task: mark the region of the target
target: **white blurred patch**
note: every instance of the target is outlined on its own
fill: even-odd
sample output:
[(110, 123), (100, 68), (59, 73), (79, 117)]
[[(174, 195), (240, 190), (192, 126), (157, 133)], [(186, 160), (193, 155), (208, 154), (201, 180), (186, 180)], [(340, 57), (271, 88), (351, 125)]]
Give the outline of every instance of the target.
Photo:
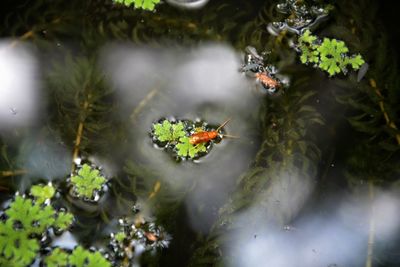
[[(196, 48), (157, 49), (123, 46), (110, 46), (104, 50), (103, 64), (117, 90), (120, 97), (120, 117), (132, 119), (132, 114), (136, 114), (132, 127), (132, 150), (130, 158), (136, 162), (143, 162), (147, 168), (152, 169), (161, 183), (161, 190), (171, 189), (170, 195), (178, 195), (183, 191), (191, 191), (185, 195), (188, 214), (195, 229), (206, 230), (214, 222), (217, 207), (223, 202), (233, 187), (238, 176), (245, 171), (252, 159), (256, 149), (258, 121), (248, 118), (256, 118), (261, 100), (251, 90), (251, 84), (239, 70), (242, 63), (239, 54), (229, 46), (218, 44), (207, 44)], [(195, 120), (199, 118), (217, 126), (231, 116), (232, 120), (224, 128), (228, 134), (240, 136), (239, 139), (225, 139), (219, 144), (215, 144), (210, 153), (205, 157), (200, 159), (198, 163), (190, 161), (178, 163), (166, 152), (155, 148), (149, 136), (153, 123), (164, 117)]]
[(39, 95), (38, 94), (38, 90), (37, 63), (34, 57), (27, 48), (20, 45), (13, 47), (9, 45), (11, 44), (3, 41), (0, 45), (0, 80), (1, 84), (0, 89), (0, 131), (12, 127), (31, 125), (37, 116)]
[(167, 2), (173, 6), (175, 6), (184, 9), (197, 9), (201, 8), (205, 5), (206, 5), (209, 0), (166, 0)]
[[(259, 216), (255, 222), (245, 211), (236, 222), (243, 226), (243, 222), (251, 218), (251, 222), (247, 221), (249, 227), (243, 227), (231, 236), (235, 241), (225, 245), (226, 254), (235, 255), (227, 266), (253, 267), (262, 266), (297, 267), (363, 266), (366, 262), (368, 239), (370, 232), (371, 214), (375, 226), (373, 232), (375, 239), (385, 242), (391, 238), (396, 237), (399, 231), (399, 221), (398, 217), (400, 205), (399, 198), (389, 193), (377, 192), (373, 202), (369, 202), (368, 193), (358, 195), (357, 199), (339, 198), (330, 201), (328, 208), (323, 209), (316, 213), (305, 214), (296, 220), (294, 226), (288, 227), (264, 220), (264, 216)], [(378, 257), (379, 252), (375, 250), (374, 257)], [(371, 213), (371, 203), (373, 203), (374, 212)]]

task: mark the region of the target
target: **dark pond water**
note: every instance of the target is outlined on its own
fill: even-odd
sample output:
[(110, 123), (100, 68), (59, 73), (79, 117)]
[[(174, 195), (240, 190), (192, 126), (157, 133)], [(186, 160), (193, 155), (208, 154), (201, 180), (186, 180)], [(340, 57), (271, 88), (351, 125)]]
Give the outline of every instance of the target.
[[(28, 266), (52, 266), (45, 260), (57, 246), (70, 255), (78, 245), (101, 253), (114, 266), (182, 266), (367, 267), (400, 266), (400, 209), (399, 150), (400, 144), (398, 52), (396, 48), (400, 36), (395, 10), (388, 4), (370, 0), (348, 1), (244, 1), (222, 0), (203, 1), (199, 7), (184, 9), (178, 7), (180, 1), (163, 1), (150, 11), (119, 5), (109, 1), (4, 1), (9, 6), (0, 10), (3, 23), (0, 29), (0, 198), (2, 205), (0, 232), (0, 266), (23, 266), (17, 252), (23, 249), (10, 233), (25, 231), (18, 219), (8, 228), (7, 223), (13, 218), (9, 211), (17, 191), (27, 199), (32, 185), (51, 183), (57, 191), (51, 201), (41, 205), (69, 211), (74, 217), (72, 224), (62, 233), (51, 227), (42, 233), (24, 237), (38, 243)], [(319, 47), (326, 38), (344, 41), (349, 50), (338, 57), (360, 54), (367, 64), (358, 71), (351, 68), (332, 77), (317, 63), (301, 64), (299, 34), (309, 27), (318, 40), (312, 44)], [(85, 165), (107, 181), (87, 197), (73, 182)], [(187, 144), (187, 155), (182, 137), (217, 129), (227, 119), (231, 120), (218, 132), (219, 137), (206, 143), (206, 150), (200, 151), (198, 146)], [(182, 120), (186, 128), (181, 136), (168, 128), (168, 138), (160, 141), (156, 129), (165, 119), (176, 125)], [(244, 59), (249, 46), (263, 58), (256, 67)], [(276, 23), (286, 20), (289, 27), (280, 30)], [(125, 233), (124, 240), (118, 243), (116, 233)], [(92, 180), (86, 187), (94, 186), (98, 181)], [(88, 266), (90, 258), (79, 265)], [(240, 71), (247, 62), (247, 71)], [(191, 156), (189, 148), (198, 153)]]

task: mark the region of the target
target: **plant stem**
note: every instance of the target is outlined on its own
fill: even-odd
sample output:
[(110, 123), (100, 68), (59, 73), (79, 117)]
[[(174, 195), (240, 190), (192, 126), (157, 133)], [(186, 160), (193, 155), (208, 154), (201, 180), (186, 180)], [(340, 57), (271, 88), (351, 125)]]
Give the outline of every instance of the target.
[(158, 89), (153, 89), (146, 95), (144, 99), (142, 99), (132, 113), (130, 117), (131, 121), (134, 122), (136, 121), (136, 119), (143, 109), (152, 98), (158, 93)]
[(368, 183), (369, 187), (369, 198), (371, 207), (370, 214), (369, 231), (368, 240), (367, 257), (365, 267), (372, 267), (373, 257), (373, 250), (375, 235), (375, 228), (374, 207), (374, 203), (373, 205), (374, 197), (374, 185), (372, 179), (370, 179)]
[[(76, 137), (75, 142), (72, 159), (73, 159), (72, 165), (71, 172), (74, 172), (75, 170), (75, 161), (78, 157), (80, 144), (82, 139), (84, 126), (85, 119), (82, 119), (79, 123), (77, 130), (77, 133)], [(83, 105), (83, 113), (87, 113), (86, 112), (89, 106), (89, 101), (91, 97), (91, 95), (89, 94)]]
[(15, 176), (22, 175), (27, 173), (27, 170), (23, 170), (22, 168), (22, 170), (6, 171), (1, 171), (0, 174), (1, 177), (6, 177)]
[[(392, 121), (391, 120), (384, 106), (384, 102), (383, 100), (384, 98), (376, 84), (375, 80), (374, 79), (370, 79), (370, 84), (372, 88), (373, 88), (375, 92), (380, 98), (379, 102), (378, 102), (382, 113), (383, 113), (386, 123), (389, 127), (396, 130), (398, 129), (395, 123)], [(396, 134), (397, 135), (395, 137), (397, 142), (400, 146), (400, 134)]]

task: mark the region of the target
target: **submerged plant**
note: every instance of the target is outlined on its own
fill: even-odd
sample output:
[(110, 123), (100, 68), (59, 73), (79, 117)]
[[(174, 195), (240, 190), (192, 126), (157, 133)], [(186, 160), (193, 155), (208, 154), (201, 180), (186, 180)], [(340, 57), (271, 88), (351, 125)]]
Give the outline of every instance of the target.
[(347, 53), (349, 50), (344, 42), (334, 39), (324, 38), (322, 42), (307, 29), (298, 39), (298, 47), (301, 54), (300, 59), (303, 64), (307, 64), (311, 63), (325, 71), (331, 76), (341, 73), (347, 74), (347, 68), (350, 67), (354, 70), (358, 70), (365, 62), (360, 54), (349, 56)]
[(156, 4), (157, 4), (161, 1), (159, 0), (114, 0), (115, 3), (119, 3), (129, 7), (130, 6), (134, 5), (135, 8), (141, 8), (146, 10), (150, 10), (150, 11), (154, 10)]
[(44, 201), (54, 196), (55, 189), (50, 185), (45, 186), (36, 186), (31, 189), (31, 193), (34, 197), (33, 200), (23, 196), (17, 195), (5, 212), (6, 218), (0, 222), (0, 260), (1, 266), (9, 266), (11, 262), (13, 266), (26, 266), (32, 262), (40, 248), (40, 239), (47, 235), (50, 228), (57, 231), (62, 231), (67, 229), (72, 223), (73, 219), (73, 215), (67, 212), (57, 211), (50, 205)]
[(84, 164), (79, 170), (77, 174), (71, 177), (71, 182), (73, 186), (73, 192), (79, 197), (87, 199), (96, 201), (98, 198), (98, 192), (104, 187), (107, 180), (100, 174), (99, 170), (93, 168), (87, 164)]

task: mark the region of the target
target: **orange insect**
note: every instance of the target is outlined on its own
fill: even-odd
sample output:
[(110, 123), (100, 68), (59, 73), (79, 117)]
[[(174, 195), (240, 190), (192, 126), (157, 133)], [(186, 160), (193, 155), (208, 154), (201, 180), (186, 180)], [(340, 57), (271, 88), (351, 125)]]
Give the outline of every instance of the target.
[(154, 242), (158, 240), (158, 237), (154, 234), (150, 232), (145, 232), (144, 234), (149, 241)]
[[(205, 143), (216, 138), (219, 134), (219, 130), (227, 124), (230, 120), (230, 118), (223, 123), (214, 131), (203, 131), (197, 132), (193, 134), (189, 137), (189, 143), (193, 145), (199, 144), (201, 143)], [(226, 137), (237, 138), (239, 137), (228, 135), (222, 135), (222, 137)]]
[(258, 72), (260, 73), (256, 73), (255, 76), (264, 86), (264, 87), (274, 89), (278, 89), (281, 85), (281, 83), (279, 81), (272, 78), (265, 72)]

